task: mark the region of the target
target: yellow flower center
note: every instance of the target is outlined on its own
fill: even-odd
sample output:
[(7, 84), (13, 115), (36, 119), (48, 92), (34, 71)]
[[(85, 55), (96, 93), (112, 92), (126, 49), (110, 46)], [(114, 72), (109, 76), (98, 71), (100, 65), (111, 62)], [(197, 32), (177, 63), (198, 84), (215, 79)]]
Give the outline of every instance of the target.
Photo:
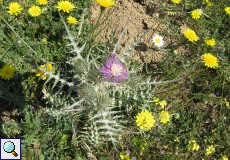
[(159, 38), (157, 38), (156, 41), (156, 43), (160, 44), (159, 43), (161, 42)]
[(3, 74), (8, 75), (10, 74), (10, 71), (9, 70), (5, 70), (5, 73)]

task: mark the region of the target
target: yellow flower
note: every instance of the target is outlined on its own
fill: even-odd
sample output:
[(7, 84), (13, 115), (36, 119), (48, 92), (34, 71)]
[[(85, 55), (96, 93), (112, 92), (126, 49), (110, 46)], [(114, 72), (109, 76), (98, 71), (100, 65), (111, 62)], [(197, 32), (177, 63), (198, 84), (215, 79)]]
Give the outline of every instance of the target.
[(212, 6), (212, 3), (208, 0), (206, 0), (206, 3), (208, 6)]
[(96, 0), (97, 4), (98, 2), (100, 6), (107, 8), (111, 7), (115, 5), (115, 1), (113, 0)]
[(40, 4), (38, 5), (44, 5), (48, 4), (48, 0), (39, 0), (35, 1)]
[(204, 62), (205, 66), (209, 67), (210, 68), (217, 68), (218, 66), (218, 59), (216, 57), (209, 53), (204, 53), (206, 54), (203, 54), (202, 58), (202, 62)]
[(161, 123), (168, 123), (170, 120), (170, 116), (168, 112), (166, 111), (161, 111), (161, 113), (159, 113), (159, 119)]
[(40, 15), (41, 15), (42, 11), (41, 11), (40, 7), (33, 5), (34, 6), (30, 7), (28, 11), (29, 13), (32, 17), (36, 17)]
[(174, 50), (173, 52), (176, 56), (179, 52), (177, 50)]
[(167, 14), (172, 16), (173, 15), (177, 14), (175, 13), (177, 12), (169, 11), (168, 10)]
[(228, 107), (230, 107), (230, 102), (226, 100), (228, 99), (225, 98), (224, 100), (226, 107), (230, 108)]
[(123, 151), (121, 154), (120, 152), (120, 159), (123, 160), (130, 160), (130, 155), (129, 154), (125, 154)]
[[(40, 68), (44, 70), (46, 70), (46, 72), (50, 72), (53, 71), (54, 72), (52, 65), (52, 64), (47, 63), (49, 64), (44, 65), (46, 64), (42, 65), (40, 65)], [(44, 71), (40, 70), (38, 70), (36, 75), (34, 76), (41, 77), (42, 77), (42, 80), (46, 80), (47, 78), (47, 76), (42, 76), (44, 75)]]
[(67, 17), (67, 22), (70, 24), (76, 25), (78, 23), (77, 19), (71, 16)]
[(154, 96), (153, 101), (156, 105), (160, 105), (162, 108), (163, 110), (167, 104), (168, 103), (164, 100), (160, 101), (160, 99), (156, 97), (155, 98)]
[(226, 13), (230, 15), (230, 7), (226, 7), (225, 9)]
[(5, 65), (0, 71), (0, 77), (3, 79), (8, 80), (13, 77), (14, 71), (14, 67), (13, 69), (12, 65)]
[(194, 140), (190, 140), (188, 145), (188, 149), (191, 150), (198, 151), (200, 147), (198, 143), (197, 145), (197, 142)]
[(182, 1), (180, 0), (172, 0), (173, 3), (178, 4)]
[(213, 145), (212, 145), (207, 148), (206, 149), (206, 155), (210, 155), (215, 152), (215, 147), (214, 149)]
[(7, 8), (9, 9), (8, 13), (11, 14), (13, 14), (18, 15), (22, 10), (22, 9), (21, 5), (17, 2), (11, 2)]
[(139, 126), (141, 130), (147, 131), (152, 129), (153, 128), (155, 124), (155, 120), (154, 117), (151, 112), (150, 112), (146, 110), (142, 110), (140, 114), (139, 112), (138, 115), (136, 117), (136, 122), (137, 126)]
[(162, 108), (163, 110), (167, 104), (168, 103), (164, 100), (162, 101), (160, 101), (159, 104)]
[(197, 10), (193, 10), (191, 14), (192, 18), (195, 19), (199, 19), (200, 18), (202, 14), (202, 10), (200, 9), (195, 9)]
[(213, 47), (214, 46), (216, 45), (216, 42), (214, 38), (206, 38), (205, 41), (206, 44)]
[(159, 98), (155, 97), (153, 99), (153, 103), (154, 101), (157, 105), (160, 101)]
[(199, 37), (197, 35), (192, 29), (188, 28), (183, 32), (184, 35), (189, 41), (193, 42), (196, 41), (194, 42), (198, 41)]
[(61, 1), (63, 0), (59, 1), (57, 6), (55, 7), (58, 8), (59, 12), (61, 9), (63, 12), (67, 12), (68, 13), (74, 9), (75, 8), (77, 7), (73, 6), (75, 5), (68, 1)]
[(47, 44), (48, 42), (46, 37), (45, 36), (42, 40), (43, 44)]
[(222, 155), (221, 160), (228, 160), (228, 157), (226, 155)]

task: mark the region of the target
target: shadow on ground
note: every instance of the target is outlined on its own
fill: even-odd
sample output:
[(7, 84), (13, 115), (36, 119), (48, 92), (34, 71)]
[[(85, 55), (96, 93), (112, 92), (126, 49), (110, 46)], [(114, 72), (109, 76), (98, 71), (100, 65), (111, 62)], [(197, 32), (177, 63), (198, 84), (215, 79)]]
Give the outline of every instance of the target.
[[(17, 126), (19, 127), (17, 122), (20, 122), (22, 117), (21, 118), (20, 112), (25, 106), (25, 98), (23, 94), (23, 89), (21, 85), (21, 81), (17, 73), (15, 73), (13, 78), (9, 80), (0, 79), (0, 128), (1, 126), (0, 133), (0, 138), (13, 138), (11, 137), (7, 137), (12, 135), (9, 135), (6, 133), (9, 131), (17, 136), (18, 135)], [(1, 61), (0, 61), (0, 67), (1, 69), (4, 65), (5, 64)]]

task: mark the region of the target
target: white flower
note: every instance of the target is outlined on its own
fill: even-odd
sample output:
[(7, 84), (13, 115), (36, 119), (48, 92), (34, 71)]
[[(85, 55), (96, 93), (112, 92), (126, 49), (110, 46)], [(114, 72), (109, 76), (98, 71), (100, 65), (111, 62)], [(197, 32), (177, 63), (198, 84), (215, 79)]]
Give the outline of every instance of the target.
[(155, 46), (159, 48), (163, 46), (164, 44), (164, 42), (163, 37), (157, 34), (154, 34), (153, 38), (152, 39)]

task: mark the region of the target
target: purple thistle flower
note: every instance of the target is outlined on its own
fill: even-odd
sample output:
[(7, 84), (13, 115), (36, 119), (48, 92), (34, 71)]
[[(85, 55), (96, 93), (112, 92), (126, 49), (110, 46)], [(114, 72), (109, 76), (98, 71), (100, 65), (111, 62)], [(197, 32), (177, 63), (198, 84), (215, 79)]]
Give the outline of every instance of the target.
[(166, 152), (163, 150), (161, 150), (160, 153), (163, 154)]
[(105, 66), (102, 67), (100, 71), (108, 81), (112, 79), (115, 83), (119, 83), (120, 82), (127, 79), (128, 78), (128, 74), (125, 67), (124, 66), (117, 58), (115, 58), (114, 54), (111, 54), (110, 58), (106, 61)]
[(137, 160), (136, 157), (132, 157), (132, 159), (130, 160)]

